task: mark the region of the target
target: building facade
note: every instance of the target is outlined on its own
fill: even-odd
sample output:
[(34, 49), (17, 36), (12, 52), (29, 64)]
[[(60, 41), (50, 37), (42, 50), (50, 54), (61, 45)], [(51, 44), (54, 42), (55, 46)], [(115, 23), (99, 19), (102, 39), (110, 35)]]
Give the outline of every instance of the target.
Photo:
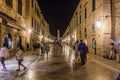
[[(6, 46), (9, 48), (11, 55), (12, 56), (16, 47), (22, 45), (24, 48), (25, 50), (28, 46), (29, 49), (32, 49), (32, 44), (36, 42), (41, 42), (41, 36), (40, 38), (42, 31), (42, 27), (45, 27), (40, 25), (42, 25), (42, 21), (46, 21), (45, 20), (44, 18), (40, 18), (42, 17), (40, 8), (37, 2), (37, 0), (0, 0), (0, 7), (1, 5), (0, 10), (0, 43), (3, 44), (1, 43), (6, 43)], [(47, 28), (49, 28), (48, 26)], [(30, 30), (30, 34), (29, 32)]]
[[(92, 53), (96, 55), (102, 56), (104, 57), (109, 55), (110, 43), (114, 43), (117, 47), (119, 46), (120, 28), (119, 30), (120, 24), (120, 0), (80, 0), (80, 1), (75, 11), (70, 23), (68, 27), (68, 29), (66, 29), (66, 33), (64, 35), (64, 39), (68, 40), (68, 39), (72, 42), (76, 42), (74, 41), (79, 40), (81, 39), (85, 41), (84, 42), (88, 45), (90, 53)], [(76, 37), (72, 39), (70, 36), (73, 36)], [(65, 37), (69, 37), (68, 36), (70, 37), (68, 38)]]

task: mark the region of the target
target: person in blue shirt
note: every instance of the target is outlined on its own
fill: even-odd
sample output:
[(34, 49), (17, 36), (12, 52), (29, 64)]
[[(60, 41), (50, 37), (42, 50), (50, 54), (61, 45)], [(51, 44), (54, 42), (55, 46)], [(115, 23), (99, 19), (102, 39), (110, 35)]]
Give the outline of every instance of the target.
[(83, 40), (80, 40), (80, 42), (78, 46), (78, 51), (80, 51), (81, 64), (82, 65), (86, 64), (85, 63), (86, 53), (88, 52), (88, 48), (85, 44), (84, 42), (83, 44)]

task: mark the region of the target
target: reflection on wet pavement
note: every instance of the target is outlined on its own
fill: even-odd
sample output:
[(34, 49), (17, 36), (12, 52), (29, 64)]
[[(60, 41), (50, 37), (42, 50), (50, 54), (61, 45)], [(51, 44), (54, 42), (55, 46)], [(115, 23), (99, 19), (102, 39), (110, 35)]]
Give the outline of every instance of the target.
[(114, 80), (115, 78), (116, 72), (111, 71), (113, 70), (108, 69), (105, 67), (89, 59), (87, 63), (85, 64), (87, 65), (82, 66), (81, 67), (78, 63), (74, 69), (71, 66), (70, 60), (71, 56), (71, 55), (73, 52), (68, 49), (70, 48), (65, 48), (63, 49), (67, 49), (63, 51), (65, 52), (62, 52), (62, 55), (57, 54), (58, 51), (59, 53), (59, 50), (55, 51), (56, 50), (52, 50), (55, 52), (51, 52), (51, 55), (46, 60), (46, 62), (44, 58), (41, 59), (36, 61), (27, 72), (23, 78), (23, 80)]

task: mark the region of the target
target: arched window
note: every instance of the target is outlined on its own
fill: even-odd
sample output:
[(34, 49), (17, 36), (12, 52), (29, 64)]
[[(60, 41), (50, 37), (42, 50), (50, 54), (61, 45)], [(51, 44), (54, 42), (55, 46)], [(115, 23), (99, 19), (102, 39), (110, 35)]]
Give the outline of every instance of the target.
[(95, 50), (96, 46), (96, 41), (94, 37), (92, 40), (92, 48), (94, 48)]
[(22, 46), (22, 40), (21, 36), (18, 36), (18, 42), (17, 47)]
[(13, 45), (12, 38), (10, 34), (8, 32), (4, 39), (5, 44), (8, 49), (11, 49)]
[(13, 0), (6, 0), (6, 4), (11, 7), (13, 6)]

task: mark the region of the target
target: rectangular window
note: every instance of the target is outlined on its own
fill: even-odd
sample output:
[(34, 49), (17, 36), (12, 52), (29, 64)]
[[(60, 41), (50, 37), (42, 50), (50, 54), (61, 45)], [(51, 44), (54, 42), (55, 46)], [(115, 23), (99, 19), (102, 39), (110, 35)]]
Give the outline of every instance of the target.
[(94, 12), (96, 8), (95, 0), (92, 0), (92, 12)]
[(80, 25), (81, 23), (81, 14), (80, 16)]
[(32, 17), (32, 29), (34, 25), (34, 21)]
[(13, 7), (13, 0), (6, 0), (6, 4), (11, 7)]
[(67, 35), (70, 35), (68, 33), (67, 31)]
[(37, 6), (36, 8), (36, 4), (35, 2), (35, 6), (34, 9), (36, 13)]
[(35, 19), (35, 29), (37, 32), (37, 21)]
[(33, 2), (33, 0), (32, 1), (32, 8), (34, 3)]
[(81, 36), (81, 31), (79, 33)]
[(22, 0), (18, 0), (18, 12), (21, 16), (22, 14)]
[(80, 4), (80, 8), (81, 10), (81, 6)]
[(76, 28), (78, 25), (78, 15), (76, 18)]
[(92, 33), (95, 33), (95, 24), (92, 24)]
[(87, 32), (85, 27), (84, 32), (85, 34)]
[(85, 20), (87, 17), (87, 8), (85, 8)]
[(85, 37), (87, 37), (87, 29), (86, 28), (84, 29)]

